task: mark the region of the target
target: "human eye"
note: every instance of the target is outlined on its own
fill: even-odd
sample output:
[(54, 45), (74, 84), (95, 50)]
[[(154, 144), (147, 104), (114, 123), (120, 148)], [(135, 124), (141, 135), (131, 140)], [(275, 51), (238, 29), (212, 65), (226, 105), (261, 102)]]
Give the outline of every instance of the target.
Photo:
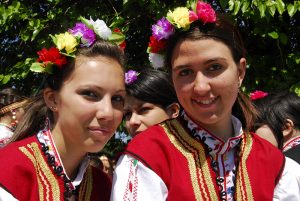
[(217, 71), (223, 68), (224, 67), (220, 64), (216, 63), (215, 64), (211, 64), (208, 69), (208, 71)]
[(180, 75), (178, 76), (186, 76), (191, 74), (194, 72), (190, 69), (183, 69), (181, 70), (180, 70), (178, 74)]
[(115, 95), (117, 96), (113, 96), (112, 99), (113, 106), (116, 108), (120, 108), (119, 109), (124, 107), (125, 100), (123, 96), (119, 95)]
[(139, 114), (145, 114), (151, 110), (152, 108), (148, 106), (144, 106), (139, 109)]
[(96, 92), (95, 92), (91, 90), (83, 90), (79, 92), (80, 95), (89, 100), (98, 100), (99, 98), (99, 97)]

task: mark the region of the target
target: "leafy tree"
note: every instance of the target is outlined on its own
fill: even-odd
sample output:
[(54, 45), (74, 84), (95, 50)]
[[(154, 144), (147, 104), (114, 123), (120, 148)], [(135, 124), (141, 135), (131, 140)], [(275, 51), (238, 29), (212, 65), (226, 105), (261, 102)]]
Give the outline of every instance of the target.
[[(0, 0), (0, 76), (0, 87), (12, 85), (21, 89), (29, 94), (41, 86), (43, 79), (43, 75), (33, 73), (29, 71), (30, 64), (37, 58), (36, 52), (43, 48), (51, 45), (49, 34), (54, 34), (65, 31), (67, 27), (72, 27), (78, 20), (80, 16), (104, 19), (109, 24), (113, 22), (120, 26), (126, 34), (128, 65), (137, 68), (144, 68), (148, 63), (146, 50), (151, 32), (151, 25), (166, 14), (168, 10), (178, 6), (192, 5), (193, 0), (184, 1), (180, 0), (91, 0), (42, 0), (38, 1), (24, 0)], [(228, 13), (239, 27), (242, 33), (247, 50), (248, 70), (243, 90), (249, 92), (258, 89), (267, 91), (272, 90), (292, 90), (300, 94), (300, 46), (299, 42), (300, 34), (300, 1), (285, 0), (211, 0), (213, 7), (219, 11)], [(107, 145), (112, 147), (118, 144), (123, 142), (117, 141)], [(117, 151), (113, 150), (111, 154)]]

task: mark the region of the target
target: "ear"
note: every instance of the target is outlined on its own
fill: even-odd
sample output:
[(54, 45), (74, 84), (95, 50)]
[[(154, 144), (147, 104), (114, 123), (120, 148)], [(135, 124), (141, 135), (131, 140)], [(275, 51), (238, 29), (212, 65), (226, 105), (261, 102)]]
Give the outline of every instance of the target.
[(245, 58), (241, 58), (237, 67), (238, 67), (238, 73), (239, 83), (239, 87), (240, 87), (245, 76), (246, 70), (246, 60)]
[(292, 120), (288, 119), (287, 118), (284, 126), (284, 127), (282, 131), (284, 138), (287, 139), (291, 138), (294, 130), (294, 124)]
[(43, 94), (44, 100), (48, 108), (50, 108), (53, 112), (57, 111), (57, 99), (58, 101), (57, 92), (54, 90), (49, 88), (45, 88), (47, 89), (44, 89)]
[(175, 118), (179, 115), (180, 109), (180, 105), (177, 103), (173, 103), (167, 107), (166, 112), (168, 114), (169, 118)]

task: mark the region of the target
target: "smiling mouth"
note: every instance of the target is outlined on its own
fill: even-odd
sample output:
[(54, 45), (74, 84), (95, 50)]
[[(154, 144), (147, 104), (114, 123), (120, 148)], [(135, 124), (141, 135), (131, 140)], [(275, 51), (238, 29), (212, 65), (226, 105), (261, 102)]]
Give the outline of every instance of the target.
[(199, 104), (205, 105), (209, 105), (213, 103), (217, 100), (217, 97), (215, 98), (204, 100), (196, 100), (194, 99), (193, 101)]

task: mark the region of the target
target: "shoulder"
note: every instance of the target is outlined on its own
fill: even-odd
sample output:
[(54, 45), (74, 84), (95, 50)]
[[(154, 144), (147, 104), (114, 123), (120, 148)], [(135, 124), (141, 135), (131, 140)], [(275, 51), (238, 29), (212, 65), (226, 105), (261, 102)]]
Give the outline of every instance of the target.
[[(20, 194), (26, 194), (25, 191), (30, 191), (31, 187), (34, 183), (36, 177), (35, 162), (37, 160), (28, 145), (34, 143), (38, 144), (37, 140), (32, 138), (30, 139), (23, 140), (16, 142), (12, 143), (0, 150), (0, 162), (1, 160), (0, 167), (1, 171), (0, 172), (0, 182), (1, 186), (5, 187), (8, 191)], [(28, 187), (25, 189), (21, 187), (27, 186)]]
[(255, 149), (255, 151), (266, 154), (265, 156), (271, 155), (269, 156), (274, 156), (274, 158), (278, 157), (279, 156), (282, 160), (284, 157), (281, 151), (276, 147), (270, 143), (266, 140), (260, 137), (256, 134), (254, 133), (250, 133), (252, 137), (253, 141), (253, 146)]

